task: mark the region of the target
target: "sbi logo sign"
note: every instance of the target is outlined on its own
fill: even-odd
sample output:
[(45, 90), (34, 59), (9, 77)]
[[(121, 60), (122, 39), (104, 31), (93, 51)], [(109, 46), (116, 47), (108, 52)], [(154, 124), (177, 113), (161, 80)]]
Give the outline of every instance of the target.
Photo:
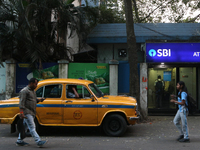
[(157, 51), (153, 49), (150, 49), (149, 52), (149, 56), (154, 57), (154, 56), (163, 57), (170, 57), (171, 55), (171, 49), (158, 49)]

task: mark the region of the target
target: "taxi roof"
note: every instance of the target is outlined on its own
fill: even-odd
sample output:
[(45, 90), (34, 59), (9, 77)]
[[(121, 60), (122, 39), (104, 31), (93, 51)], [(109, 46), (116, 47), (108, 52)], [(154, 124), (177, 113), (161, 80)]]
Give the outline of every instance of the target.
[(56, 78), (52, 79), (46, 79), (38, 82), (38, 84), (53, 83), (65, 83), (80, 84), (88, 84), (86, 85), (93, 83), (92, 81), (88, 80), (76, 79), (62, 78)]

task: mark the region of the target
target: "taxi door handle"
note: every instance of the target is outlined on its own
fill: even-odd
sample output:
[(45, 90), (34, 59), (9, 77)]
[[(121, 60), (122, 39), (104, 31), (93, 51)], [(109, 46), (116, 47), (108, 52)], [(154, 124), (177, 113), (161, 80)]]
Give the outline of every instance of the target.
[(74, 102), (70, 100), (69, 100), (64, 102), (67, 102), (65, 103)]

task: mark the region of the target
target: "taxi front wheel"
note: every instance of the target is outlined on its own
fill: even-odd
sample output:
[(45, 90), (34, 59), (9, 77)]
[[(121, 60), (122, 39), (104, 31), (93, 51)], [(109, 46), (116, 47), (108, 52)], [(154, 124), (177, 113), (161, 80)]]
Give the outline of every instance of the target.
[(124, 118), (125, 117), (120, 116), (122, 115), (116, 114), (112, 114), (108, 116), (107, 116), (104, 121), (103, 124), (103, 129), (105, 133), (109, 136), (122, 136), (125, 132), (127, 129), (127, 124)]

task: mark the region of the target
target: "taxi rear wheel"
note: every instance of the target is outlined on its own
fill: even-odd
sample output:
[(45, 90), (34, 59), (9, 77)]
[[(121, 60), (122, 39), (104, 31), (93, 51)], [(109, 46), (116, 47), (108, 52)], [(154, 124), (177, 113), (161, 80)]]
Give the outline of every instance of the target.
[(124, 118), (125, 117), (120, 116), (122, 115), (116, 114), (112, 114), (108, 116), (107, 116), (104, 121), (103, 124), (103, 129), (106, 134), (110, 136), (120, 136), (124, 134), (127, 128), (127, 124)]

